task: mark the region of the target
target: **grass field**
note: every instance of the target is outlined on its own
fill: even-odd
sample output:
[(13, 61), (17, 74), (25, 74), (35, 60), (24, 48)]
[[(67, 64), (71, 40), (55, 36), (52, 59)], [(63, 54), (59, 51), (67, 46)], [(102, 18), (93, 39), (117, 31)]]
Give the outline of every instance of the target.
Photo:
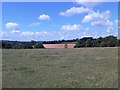
[(30, 49), (23, 50), (25, 49), (3, 50), (3, 55), (2, 60), (3, 66), (2, 71), (3, 69), (3, 80), (2, 85), (3, 83), (3, 88), (114, 88), (118, 87), (118, 48), (83, 48), (79, 49)]

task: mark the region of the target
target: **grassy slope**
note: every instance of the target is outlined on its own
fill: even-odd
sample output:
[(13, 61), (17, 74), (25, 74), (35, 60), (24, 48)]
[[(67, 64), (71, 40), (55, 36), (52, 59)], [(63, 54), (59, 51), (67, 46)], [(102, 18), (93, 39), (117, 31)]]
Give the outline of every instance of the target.
[(84, 88), (93, 87), (91, 88), (98, 87), (117, 87), (118, 63), (118, 49), (116, 48), (83, 48), (81, 49), (43, 49), (22, 50), (3, 50), (3, 88), (5, 87), (20, 88), (18, 87), (24, 88), (28, 88), (26, 87), (33, 88), (48, 88), (67, 87), (72, 88), (76, 87), (80, 88)]

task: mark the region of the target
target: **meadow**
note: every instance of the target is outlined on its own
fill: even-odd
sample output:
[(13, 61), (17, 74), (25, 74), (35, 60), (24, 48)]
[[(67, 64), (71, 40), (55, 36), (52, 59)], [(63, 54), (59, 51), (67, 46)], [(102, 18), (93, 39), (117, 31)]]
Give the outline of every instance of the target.
[(110, 47), (105, 48), (99, 47), (101, 48), (88, 48), (58, 49), (3, 49), (2, 52), (2, 87), (5, 88), (117, 88), (118, 86), (118, 49), (117, 47), (113, 47), (109, 48)]

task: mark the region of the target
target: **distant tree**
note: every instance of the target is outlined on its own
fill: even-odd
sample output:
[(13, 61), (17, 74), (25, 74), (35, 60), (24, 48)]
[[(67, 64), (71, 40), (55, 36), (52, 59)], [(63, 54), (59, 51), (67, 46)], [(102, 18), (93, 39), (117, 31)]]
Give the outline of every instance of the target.
[(4, 50), (5, 46), (5, 42), (2, 41), (2, 47)]
[(87, 39), (93, 40), (93, 37), (84, 37), (80, 40), (85, 41), (89, 40)]
[(85, 47), (85, 41), (80, 40), (79, 39), (74, 47), (76, 48)]
[(19, 44), (13, 44), (12, 49), (21, 49), (21, 44), (17, 43)]
[(100, 37), (96, 40), (100, 43), (101, 43), (103, 39), (104, 38)]
[(115, 47), (120, 46), (119, 40), (118, 39), (115, 46), (117, 46)]
[(97, 40), (92, 40), (92, 47), (99, 47), (99, 43), (100, 44)]
[(100, 43), (100, 47), (107, 47), (107, 45), (104, 41)]
[(46, 48), (41, 44), (43, 43), (39, 43), (35, 44), (34, 48)]
[(0, 41), (0, 48), (2, 48), (2, 41)]
[(13, 48), (12, 47), (12, 44), (7, 42), (2, 42), (2, 48), (9, 49)]
[(67, 43), (65, 43), (65, 48), (68, 48)]
[(120, 46), (120, 40), (119, 38), (118, 43), (117, 45)]
[(21, 44), (21, 47), (19, 48), (24, 49), (32, 49), (33, 48), (31, 43), (25, 43)]
[(97, 46), (99, 47), (103, 40), (103, 39), (104, 38), (100, 37), (96, 40), (97, 42)]
[(106, 44), (107, 47), (115, 47), (117, 43), (117, 37), (113, 36), (108, 36), (103, 39), (103, 40)]
[(36, 41), (32, 40), (31, 39), (31, 44), (34, 45), (36, 44)]
[(88, 47), (92, 47), (93, 45), (93, 44), (91, 39), (87, 39), (86, 43), (85, 41), (85, 46)]

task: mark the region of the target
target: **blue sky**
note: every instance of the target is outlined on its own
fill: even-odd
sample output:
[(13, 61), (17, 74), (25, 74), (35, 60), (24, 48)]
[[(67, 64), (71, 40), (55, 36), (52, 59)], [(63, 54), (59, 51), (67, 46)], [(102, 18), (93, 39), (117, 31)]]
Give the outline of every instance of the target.
[(29, 41), (34, 40), (38, 41), (51, 40), (71, 39), (86, 37), (91, 36), (95, 38), (102, 36), (103, 37), (110, 35), (112, 35), (117, 36), (118, 32), (118, 25), (117, 27), (118, 19), (118, 3), (116, 2), (93, 3), (67, 2), (7, 2), (9, 3), (6, 2), (2, 3), (2, 39), (5, 40)]

